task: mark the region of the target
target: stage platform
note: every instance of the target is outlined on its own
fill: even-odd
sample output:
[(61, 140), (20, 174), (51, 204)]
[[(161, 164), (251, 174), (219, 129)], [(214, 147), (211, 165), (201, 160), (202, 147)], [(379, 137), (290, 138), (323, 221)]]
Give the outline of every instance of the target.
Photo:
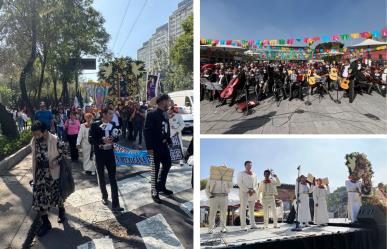
[(213, 234), (208, 234), (208, 228), (201, 228), (201, 248), (288, 248), (308, 249), (321, 248), (335, 248), (339, 249), (353, 248), (372, 249), (372, 240), (370, 231), (362, 228), (357, 228), (334, 226), (314, 226), (306, 227), (301, 231), (296, 233), (290, 230), (296, 226), (292, 224), (279, 223), (279, 228), (274, 229), (272, 224), (269, 225), (269, 229), (264, 229), (262, 224), (258, 224), (259, 229), (250, 229), (247, 231), (242, 231), (239, 226), (231, 226), (227, 227), (228, 233), (220, 233), (218, 227)]

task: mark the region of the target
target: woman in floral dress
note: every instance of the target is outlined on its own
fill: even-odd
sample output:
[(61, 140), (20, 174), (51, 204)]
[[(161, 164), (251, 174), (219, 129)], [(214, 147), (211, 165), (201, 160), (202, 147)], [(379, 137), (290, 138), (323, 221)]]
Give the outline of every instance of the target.
[(35, 121), (31, 128), (33, 134), (33, 138), (31, 144), (33, 159), (32, 167), (33, 181), (33, 199), (32, 206), (40, 215), (43, 223), (42, 224), (38, 231), (38, 236), (43, 236), (52, 228), (48, 216), (48, 210), (53, 207), (59, 207), (59, 213), (58, 222), (61, 223), (65, 220), (65, 210), (63, 204), (64, 201), (61, 195), (60, 188), (60, 166), (62, 158), (62, 146), (57, 137), (49, 132), (45, 124), (39, 121)]

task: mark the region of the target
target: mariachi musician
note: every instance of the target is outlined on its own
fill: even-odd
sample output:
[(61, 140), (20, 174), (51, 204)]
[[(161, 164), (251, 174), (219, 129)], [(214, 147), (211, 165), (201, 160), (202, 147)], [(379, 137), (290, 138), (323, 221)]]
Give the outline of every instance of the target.
[(243, 91), (245, 88), (246, 83), (246, 79), (245, 72), (239, 67), (240, 68), (235, 67), (233, 71), (233, 75), (232, 78), (238, 78), (240, 82), (236, 85), (231, 98), (231, 102), (229, 105), (229, 106), (233, 106), (237, 97), (238, 96), (243, 93)]
[[(354, 60), (350, 63), (349, 72), (349, 79), (350, 81), (349, 86), (349, 90), (348, 94), (349, 98), (349, 102), (352, 103), (354, 99), (355, 95), (355, 89), (357, 86), (358, 83), (361, 88), (361, 85), (359, 84), (365, 85), (361, 83), (367, 82), (367, 80), (362, 72), (363, 65), (362, 64), (361, 58), (359, 58)], [(361, 92), (362, 94), (362, 89)]]

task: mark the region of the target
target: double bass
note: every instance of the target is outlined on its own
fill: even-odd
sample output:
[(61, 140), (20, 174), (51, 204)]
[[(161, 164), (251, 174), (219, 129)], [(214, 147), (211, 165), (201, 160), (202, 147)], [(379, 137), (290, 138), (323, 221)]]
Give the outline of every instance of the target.
[(232, 79), (225, 89), (220, 93), (221, 98), (226, 99), (230, 98), (233, 94), (237, 85), (240, 83), (239, 74), (238, 75), (238, 76)]

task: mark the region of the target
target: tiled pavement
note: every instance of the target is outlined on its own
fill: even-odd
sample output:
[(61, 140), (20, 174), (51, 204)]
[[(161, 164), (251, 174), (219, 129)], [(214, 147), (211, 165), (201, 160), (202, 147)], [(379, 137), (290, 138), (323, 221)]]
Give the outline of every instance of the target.
[[(338, 92), (341, 99), (341, 104), (336, 104), (327, 96), (321, 99), (316, 94), (309, 97), (313, 105), (306, 106), (304, 102), (297, 99), (290, 101), (286, 100), (279, 103), (275, 102), (273, 98), (266, 99), (253, 109), (250, 115), (236, 112), (235, 105), (232, 107), (225, 105), (218, 107), (219, 101), (210, 102), (206, 100), (201, 101), (200, 117), (201, 123), (200, 130), (201, 134), (387, 134), (387, 99), (383, 97), (375, 92), (371, 95), (366, 94), (362, 95), (357, 95), (353, 103), (349, 103), (347, 98), (342, 98), (342, 92)], [(335, 92), (330, 93), (336, 98)]]

